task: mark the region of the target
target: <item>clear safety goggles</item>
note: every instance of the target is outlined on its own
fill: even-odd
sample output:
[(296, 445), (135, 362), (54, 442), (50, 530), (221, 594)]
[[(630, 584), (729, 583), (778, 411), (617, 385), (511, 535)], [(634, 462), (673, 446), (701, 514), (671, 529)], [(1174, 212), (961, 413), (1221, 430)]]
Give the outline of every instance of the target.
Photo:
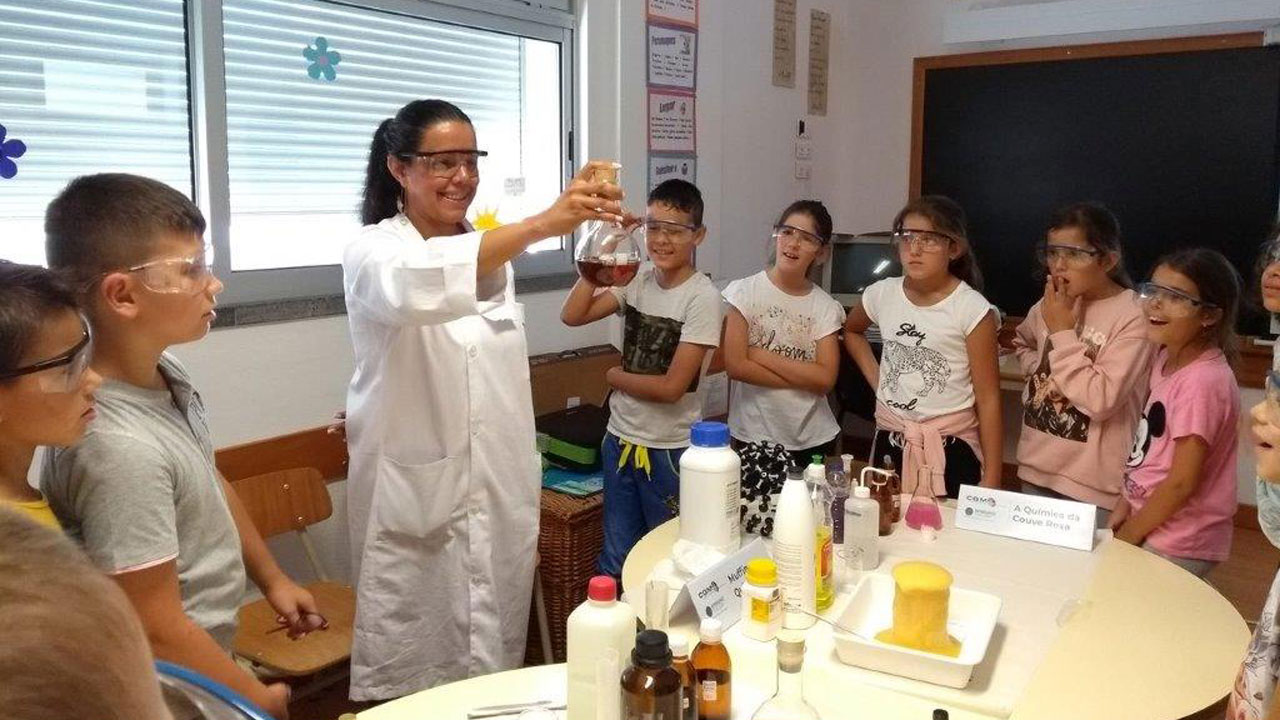
[(206, 244), (202, 251), (191, 256), (155, 260), (128, 268), (127, 272), (138, 275), (146, 288), (154, 292), (169, 294), (195, 294), (206, 289), (214, 277), (211, 265), (214, 250)]

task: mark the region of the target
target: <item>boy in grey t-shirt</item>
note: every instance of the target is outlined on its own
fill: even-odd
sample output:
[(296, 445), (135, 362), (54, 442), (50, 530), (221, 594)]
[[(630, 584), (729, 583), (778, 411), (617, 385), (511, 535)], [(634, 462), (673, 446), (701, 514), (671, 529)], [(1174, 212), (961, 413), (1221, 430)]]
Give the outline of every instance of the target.
[(48, 207), (45, 223), (49, 267), (67, 272), (84, 292), (81, 299), (97, 344), (92, 366), (106, 380), (97, 395), (98, 416), (80, 445), (50, 454), (42, 468), (41, 485), (62, 525), (83, 544), (90, 558), (117, 582), (138, 612), (157, 657), (189, 667), (238, 692), (279, 718), (287, 715), (288, 685), (265, 685), (236, 665), (229, 653), (247, 572), (295, 636), (319, 628), (323, 623), (311, 594), (291, 581), (278, 567), (236, 494), (216, 470), (203, 407), (184, 370), (164, 352), (169, 346), (201, 339), (208, 331), (221, 284), (210, 272), (202, 236), (206, 224), (198, 209), (185, 196), (157, 181), (126, 174), (101, 174), (75, 178)]
[(608, 430), (602, 446), (604, 481), (604, 546), (597, 564), (602, 573), (620, 577), (623, 561), (634, 544), (647, 532), (676, 515), (678, 508), (679, 459), (689, 444), (690, 426), (702, 416), (699, 382), (708, 352), (719, 345), (722, 322), (721, 297), (712, 282), (693, 268), (693, 251), (705, 236), (702, 196), (695, 185), (682, 180), (667, 180), (649, 194), (645, 226), (646, 242), (651, 260), (625, 288), (598, 289), (584, 279), (579, 279), (562, 307), (562, 321), (571, 326), (594, 322), (615, 313), (623, 315), (624, 336), (621, 367), (610, 368), (605, 377), (612, 390)]

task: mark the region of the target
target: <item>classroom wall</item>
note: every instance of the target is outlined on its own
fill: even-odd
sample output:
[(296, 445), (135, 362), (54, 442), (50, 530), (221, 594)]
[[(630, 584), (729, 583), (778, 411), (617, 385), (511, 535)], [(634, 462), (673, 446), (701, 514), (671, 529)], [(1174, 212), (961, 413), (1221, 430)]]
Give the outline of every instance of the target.
[[(698, 267), (721, 283), (763, 268), (769, 229), (782, 206), (799, 197), (817, 197), (829, 205), (838, 231), (882, 229), (906, 198), (910, 141), (911, 67), (913, 57), (993, 48), (998, 46), (947, 47), (942, 42), (945, 13), (954, 0), (847, 0), (798, 2), (797, 88), (771, 87), (771, 1), (701, 0), (698, 112), (699, 182), (707, 204), (708, 239), (698, 253)], [(199, 343), (174, 349), (191, 371), (209, 406), (214, 441), (221, 446), (322, 424), (342, 405), (353, 361), (344, 317), (331, 318), (216, 331)], [(645, 193), (645, 150), (644, 3), (639, 0), (585, 0), (577, 6), (583, 25), (579, 70), (581, 129), (590, 156), (617, 158), (624, 165), (623, 182), (630, 207), (639, 208)], [(617, 341), (616, 321), (574, 330), (559, 324), (558, 313), (563, 291), (523, 295), (531, 354)], [(806, 117), (808, 13), (813, 7), (832, 13), (832, 54), (828, 116)], [(323, 557), (338, 577), (348, 577), (343, 483), (332, 485), (336, 515), (316, 532)], [(814, 151), (812, 178), (806, 182), (794, 179), (793, 141), (799, 119), (806, 119)], [(1253, 502), (1252, 459), (1246, 443), (1240, 455), (1241, 502)], [(300, 574), (305, 565), (297, 548), (288, 541), (273, 543), (289, 569)], [(1006, 458), (1016, 449), (1016, 422), (1007, 422)], [(1074, 37), (1077, 42), (1122, 39), (1124, 35)], [(1150, 28), (1163, 27), (1158, 7), (1150, 10)], [(1246, 408), (1259, 399), (1257, 390), (1241, 393)]]

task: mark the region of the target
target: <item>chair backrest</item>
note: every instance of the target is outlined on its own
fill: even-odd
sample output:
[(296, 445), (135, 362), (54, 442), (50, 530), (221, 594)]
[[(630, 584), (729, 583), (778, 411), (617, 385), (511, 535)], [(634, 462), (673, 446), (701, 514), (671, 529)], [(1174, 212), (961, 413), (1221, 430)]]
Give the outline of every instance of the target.
[(274, 471), (233, 480), (231, 484), (244, 504), (254, 524), (264, 538), (303, 529), (332, 516), (332, 502), (322, 474), (316, 468), (304, 467)]
[(217, 468), (229, 482), (268, 472), (292, 469), (305, 466), (317, 469), (324, 480), (330, 482), (345, 479), (347, 468), (347, 446), (343, 436), (328, 433), (325, 425), (313, 428), (218, 449), (215, 454)]

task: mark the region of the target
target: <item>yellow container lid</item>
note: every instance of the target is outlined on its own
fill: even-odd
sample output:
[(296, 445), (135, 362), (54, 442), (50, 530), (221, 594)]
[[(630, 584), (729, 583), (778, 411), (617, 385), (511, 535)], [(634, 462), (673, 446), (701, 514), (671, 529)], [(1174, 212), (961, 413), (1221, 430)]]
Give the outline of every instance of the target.
[(774, 561), (767, 558), (756, 558), (749, 561), (746, 566), (746, 579), (748, 583), (759, 586), (773, 586), (777, 584), (777, 569)]

